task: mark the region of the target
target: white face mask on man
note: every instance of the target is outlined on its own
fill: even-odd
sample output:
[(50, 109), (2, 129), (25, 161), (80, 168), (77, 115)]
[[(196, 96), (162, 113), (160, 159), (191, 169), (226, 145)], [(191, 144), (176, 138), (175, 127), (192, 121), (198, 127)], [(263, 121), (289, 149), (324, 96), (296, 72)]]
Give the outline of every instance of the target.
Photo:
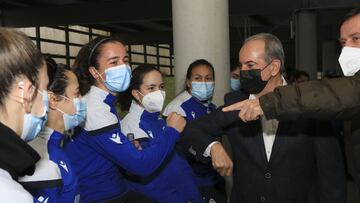
[(357, 72), (360, 70), (360, 48), (352, 47), (343, 47), (342, 51), (339, 58), (339, 62), (342, 69), (344, 75), (347, 76), (353, 76)]
[(166, 95), (165, 91), (160, 90), (156, 90), (158, 91), (151, 92), (145, 95), (144, 95), (139, 91), (138, 91), (143, 97), (142, 102), (141, 102), (144, 107), (146, 111), (151, 112), (149, 113), (159, 112), (162, 110)]

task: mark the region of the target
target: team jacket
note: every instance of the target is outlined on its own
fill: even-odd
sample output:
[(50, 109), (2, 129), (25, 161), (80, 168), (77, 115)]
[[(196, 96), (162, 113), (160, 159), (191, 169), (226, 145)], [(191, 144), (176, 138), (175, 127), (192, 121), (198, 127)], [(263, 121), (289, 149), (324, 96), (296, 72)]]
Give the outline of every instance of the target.
[(101, 202), (122, 196), (129, 189), (123, 175), (120, 171), (124, 171), (141, 176), (147, 176), (156, 170), (161, 164), (172, 150), (176, 141), (178, 140), (179, 136), (175, 129), (171, 128), (165, 130), (172, 136), (168, 136), (153, 140), (157, 144), (139, 152), (121, 131), (119, 120), (115, 106), (115, 96), (94, 86), (92, 86), (88, 94), (84, 96), (87, 103), (87, 117), (83, 131), (66, 144), (65, 149), (73, 165), (79, 180), (81, 198), (81, 202)]
[[(168, 104), (163, 113), (164, 116), (168, 116), (170, 113), (174, 112), (178, 113), (184, 117), (188, 123), (203, 116), (209, 114), (217, 108), (213, 103), (203, 103), (199, 101), (191, 95), (188, 91), (185, 91), (180, 94)], [(187, 159), (196, 175), (196, 181), (198, 186), (210, 186), (214, 185), (221, 180), (221, 176), (214, 170), (212, 165), (210, 161), (205, 163), (200, 162), (195, 160), (191, 157), (187, 156)]]
[(65, 202), (68, 203), (79, 202), (80, 196), (76, 177), (69, 160), (62, 148), (62, 142), (64, 138), (64, 135), (49, 128), (45, 128), (34, 141), (29, 142), (29, 145), (39, 153), (41, 157), (40, 161), (36, 163), (36, 169), (34, 174), (30, 176), (25, 176), (19, 179), (19, 180), (32, 194), (36, 203), (61, 203)]
[[(167, 203), (203, 202), (197, 188), (191, 168), (186, 161), (182, 158), (174, 151), (168, 155), (165, 160), (158, 169), (147, 177), (141, 178), (134, 176), (129, 178), (129, 184), (133, 190), (141, 193), (158, 202)], [(131, 104), (130, 110), (126, 117), (122, 120), (121, 125), (124, 134), (128, 135), (133, 134), (136, 139), (143, 138), (141, 144), (142, 150), (146, 150), (150, 147), (155, 147), (156, 139), (173, 136), (179, 132), (170, 130), (165, 121), (159, 117), (159, 113), (150, 113), (146, 111), (134, 101)]]

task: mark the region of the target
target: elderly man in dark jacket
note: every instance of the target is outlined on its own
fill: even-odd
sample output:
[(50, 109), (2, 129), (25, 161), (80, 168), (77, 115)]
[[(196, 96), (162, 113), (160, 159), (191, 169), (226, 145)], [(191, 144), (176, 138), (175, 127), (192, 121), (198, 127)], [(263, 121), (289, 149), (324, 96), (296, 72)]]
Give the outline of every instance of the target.
[(349, 172), (355, 180), (360, 191), (360, 70), (360, 8), (355, 8), (346, 17), (341, 25), (340, 32), (340, 41), (343, 47), (339, 60), (343, 72), (346, 77), (333, 79), (327, 79), (319, 81), (312, 81), (290, 86), (280, 87), (274, 90), (274, 92), (264, 95), (258, 99), (252, 100), (247, 100), (235, 104), (224, 109), (224, 111), (240, 110), (239, 116), (244, 122), (258, 119), (259, 116), (264, 114), (267, 119), (291, 119), (304, 118), (327, 119), (336, 118), (346, 120), (344, 133), (345, 135), (345, 149)]
[[(298, 202), (305, 203), (317, 203), (321, 202), (346, 203), (346, 186), (344, 168), (339, 143), (326, 122), (322, 123), (301, 119), (294, 121), (267, 120), (263, 119), (247, 123), (242, 122), (234, 115), (219, 110), (188, 124), (179, 143), (185, 150), (201, 160), (207, 154), (205, 149), (210, 148), (210, 155), (215, 163), (219, 153), (213, 148), (222, 144), (216, 143), (215, 138), (222, 134), (221, 130), (227, 127), (227, 134), (232, 147), (234, 167), (234, 184), (231, 194), (230, 202), (253, 203), (257, 202), (284, 203)], [(242, 86), (250, 95), (244, 94), (239, 91), (233, 92), (226, 96), (226, 103), (247, 99), (253, 99), (272, 91), (276, 87), (285, 85), (286, 81), (281, 75), (284, 59), (284, 54), (281, 43), (273, 34), (261, 33), (250, 37), (245, 41), (239, 55), (242, 68), (241, 72)]]

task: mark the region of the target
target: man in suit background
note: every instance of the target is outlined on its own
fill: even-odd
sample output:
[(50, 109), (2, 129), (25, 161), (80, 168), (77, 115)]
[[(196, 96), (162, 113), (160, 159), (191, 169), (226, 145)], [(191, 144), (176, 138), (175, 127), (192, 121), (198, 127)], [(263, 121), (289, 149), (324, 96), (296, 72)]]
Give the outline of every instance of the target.
[[(288, 203), (296, 202), (301, 203), (331, 202), (338, 203), (346, 202), (346, 181), (342, 156), (337, 138), (333, 135), (329, 123), (304, 120), (288, 121), (268, 120), (261, 118), (256, 121), (244, 123), (237, 118), (237, 112), (224, 113), (220, 109), (189, 124), (184, 131), (180, 142), (181, 146), (196, 158), (201, 160), (210, 155), (214, 166), (222, 174), (228, 174), (231, 169), (231, 162), (229, 168), (223, 167), (228, 157), (221, 144), (216, 142), (215, 138), (222, 134), (225, 128), (231, 145), (234, 165), (233, 180), (233, 187), (230, 202), (253, 203), (257, 202)], [(227, 94), (225, 98), (226, 105), (242, 100), (257, 98), (264, 94), (273, 91), (276, 87), (287, 84), (281, 73), (284, 66), (284, 54), (282, 45), (278, 38), (271, 34), (261, 33), (248, 38), (241, 49), (239, 55), (241, 66), (240, 78), (242, 87), (248, 94), (237, 91)]]

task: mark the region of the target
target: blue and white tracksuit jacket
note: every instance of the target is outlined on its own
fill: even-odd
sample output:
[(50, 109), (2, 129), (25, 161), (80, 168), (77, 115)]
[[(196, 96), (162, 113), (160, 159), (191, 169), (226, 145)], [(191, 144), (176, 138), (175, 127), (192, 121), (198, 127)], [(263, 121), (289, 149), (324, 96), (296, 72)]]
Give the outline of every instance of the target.
[(69, 142), (65, 146), (65, 150), (68, 155), (78, 177), (81, 197), (81, 202), (101, 202), (120, 197), (128, 191), (128, 186), (121, 171), (124, 171), (141, 176), (147, 176), (155, 171), (172, 151), (175, 144), (179, 137), (175, 129), (171, 128), (166, 129), (170, 136), (159, 138), (154, 140), (154, 146), (141, 151), (137, 150), (134, 146), (121, 131), (120, 124), (115, 105), (116, 97), (113, 95), (93, 85), (89, 92), (83, 97), (86, 101), (87, 105), (87, 116), (83, 131)]
[(65, 136), (61, 133), (49, 128), (43, 129), (37, 137), (37, 138), (30, 142), (28, 144), (38, 152), (41, 158), (36, 164), (36, 169), (33, 175), (20, 178), (19, 181), (30, 191), (34, 198), (34, 202), (39, 203), (70, 203), (79, 202), (80, 198), (80, 194), (76, 175), (67, 156), (63, 150), (62, 145)]
[[(164, 110), (163, 115), (167, 117), (170, 113), (175, 112), (181, 115), (189, 122), (190, 122), (205, 115), (209, 114), (217, 108), (213, 103), (208, 102), (206, 103), (201, 102), (192, 96), (189, 92), (185, 90), (177, 96), (168, 104)], [(214, 170), (211, 161), (205, 163), (199, 162), (194, 160), (187, 156), (188, 161), (196, 175), (196, 182), (199, 187), (206, 186), (211, 186), (215, 185), (218, 181), (222, 180), (221, 176)]]
[[(174, 151), (168, 155), (166, 159), (156, 171), (144, 178), (137, 177), (135, 176), (128, 180), (134, 180), (129, 182), (130, 187), (135, 191), (141, 193), (158, 202), (165, 203), (185, 203), (190, 202), (194, 203), (203, 202), (194, 179), (194, 175), (192, 170), (188, 163)], [(155, 140), (159, 138), (173, 136), (172, 134), (178, 134), (178, 131), (168, 131), (169, 128), (164, 120), (159, 117), (160, 113), (149, 113), (141, 106), (134, 101), (131, 103), (130, 111), (122, 121), (121, 126), (122, 130), (125, 135), (133, 134), (135, 139), (140, 139), (142, 150), (145, 150), (150, 147), (154, 147)]]

